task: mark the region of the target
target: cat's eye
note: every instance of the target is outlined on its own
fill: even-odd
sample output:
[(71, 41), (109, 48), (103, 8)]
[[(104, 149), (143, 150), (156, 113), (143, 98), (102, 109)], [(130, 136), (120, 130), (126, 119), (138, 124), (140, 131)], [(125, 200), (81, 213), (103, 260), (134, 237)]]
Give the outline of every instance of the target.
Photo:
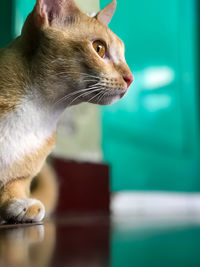
[(93, 47), (94, 49), (101, 58), (103, 58), (105, 56), (106, 52), (106, 48), (105, 44), (101, 41), (99, 40), (97, 40), (93, 42)]

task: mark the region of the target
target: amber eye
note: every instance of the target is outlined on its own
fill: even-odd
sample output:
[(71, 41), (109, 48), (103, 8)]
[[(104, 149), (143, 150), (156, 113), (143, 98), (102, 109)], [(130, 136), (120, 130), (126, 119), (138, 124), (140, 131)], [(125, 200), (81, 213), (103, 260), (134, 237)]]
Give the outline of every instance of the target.
[(95, 51), (96, 51), (99, 56), (103, 58), (104, 57), (106, 52), (106, 48), (105, 44), (101, 41), (98, 40), (93, 42), (93, 47)]

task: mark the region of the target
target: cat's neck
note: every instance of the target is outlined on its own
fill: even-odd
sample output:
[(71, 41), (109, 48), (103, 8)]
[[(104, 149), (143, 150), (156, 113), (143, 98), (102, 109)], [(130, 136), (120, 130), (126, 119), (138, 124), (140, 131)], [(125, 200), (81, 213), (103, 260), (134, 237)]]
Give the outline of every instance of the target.
[(16, 108), (10, 112), (4, 114), (4, 116), (0, 117), (0, 130), (1, 134), (0, 139), (0, 172), (2, 176), (7, 171), (7, 166), (10, 166), (16, 162), (20, 161), (22, 159), (27, 155), (34, 154), (55, 134), (56, 130), (56, 124), (59, 114), (55, 112), (47, 106), (42, 102), (32, 98), (30, 96), (26, 96), (18, 102), (18, 104)]

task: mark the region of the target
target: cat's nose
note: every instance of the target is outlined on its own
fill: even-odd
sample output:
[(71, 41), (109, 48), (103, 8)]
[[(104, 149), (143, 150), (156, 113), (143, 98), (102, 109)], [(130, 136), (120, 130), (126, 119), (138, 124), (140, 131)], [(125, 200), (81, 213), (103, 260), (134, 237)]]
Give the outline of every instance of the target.
[(132, 74), (126, 74), (128, 75), (123, 75), (123, 77), (124, 81), (127, 83), (127, 87), (128, 89), (133, 81), (133, 79), (134, 79)]

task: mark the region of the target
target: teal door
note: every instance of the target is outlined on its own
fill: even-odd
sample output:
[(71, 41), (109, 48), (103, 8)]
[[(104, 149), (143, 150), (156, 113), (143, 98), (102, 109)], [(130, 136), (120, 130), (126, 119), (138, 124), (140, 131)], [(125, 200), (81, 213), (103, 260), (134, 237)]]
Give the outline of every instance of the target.
[(12, 39), (12, 34), (13, 16), (13, 1), (11, 0), (6, 0), (8, 1), (3, 1), (1, 2), (0, 15), (0, 32), (1, 36), (0, 41), (0, 48), (1, 48), (8, 44)]
[(0, 48), (1, 48), (7, 45), (16, 37), (20, 35), (23, 24), (27, 16), (33, 8), (36, 1), (34, 0), (30, 0), (26, 1), (22, 0), (6, 0), (8, 1), (3, 1), (2, 6), (0, 10), (0, 30), (1, 34), (0, 43)]
[(14, 37), (20, 35), (22, 27), (27, 16), (33, 9), (34, 6), (36, 2), (36, 0), (30, 0), (26, 1), (22, 0), (13, 0), (14, 12), (14, 18), (13, 31)]
[[(102, 116), (103, 134), (102, 141), (105, 161), (111, 164), (111, 186), (112, 190), (163, 190), (196, 191), (200, 190), (199, 133), (198, 102), (198, 73), (197, 58), (198, 53), (197, 40), (198, 28), (197, 9), (197, 0), (170, 0), (166, 1), (154, 0), (122, 0), (118, 0), (117, 11), (110, 26), (122, 39), (126, 46), (126, 57), (130, 67), (134, 74), (135, 80), (127, 96), (121, 101), (116, 104), (102, 108)], [(110, 2), (101, 0), (102, 6)]]

